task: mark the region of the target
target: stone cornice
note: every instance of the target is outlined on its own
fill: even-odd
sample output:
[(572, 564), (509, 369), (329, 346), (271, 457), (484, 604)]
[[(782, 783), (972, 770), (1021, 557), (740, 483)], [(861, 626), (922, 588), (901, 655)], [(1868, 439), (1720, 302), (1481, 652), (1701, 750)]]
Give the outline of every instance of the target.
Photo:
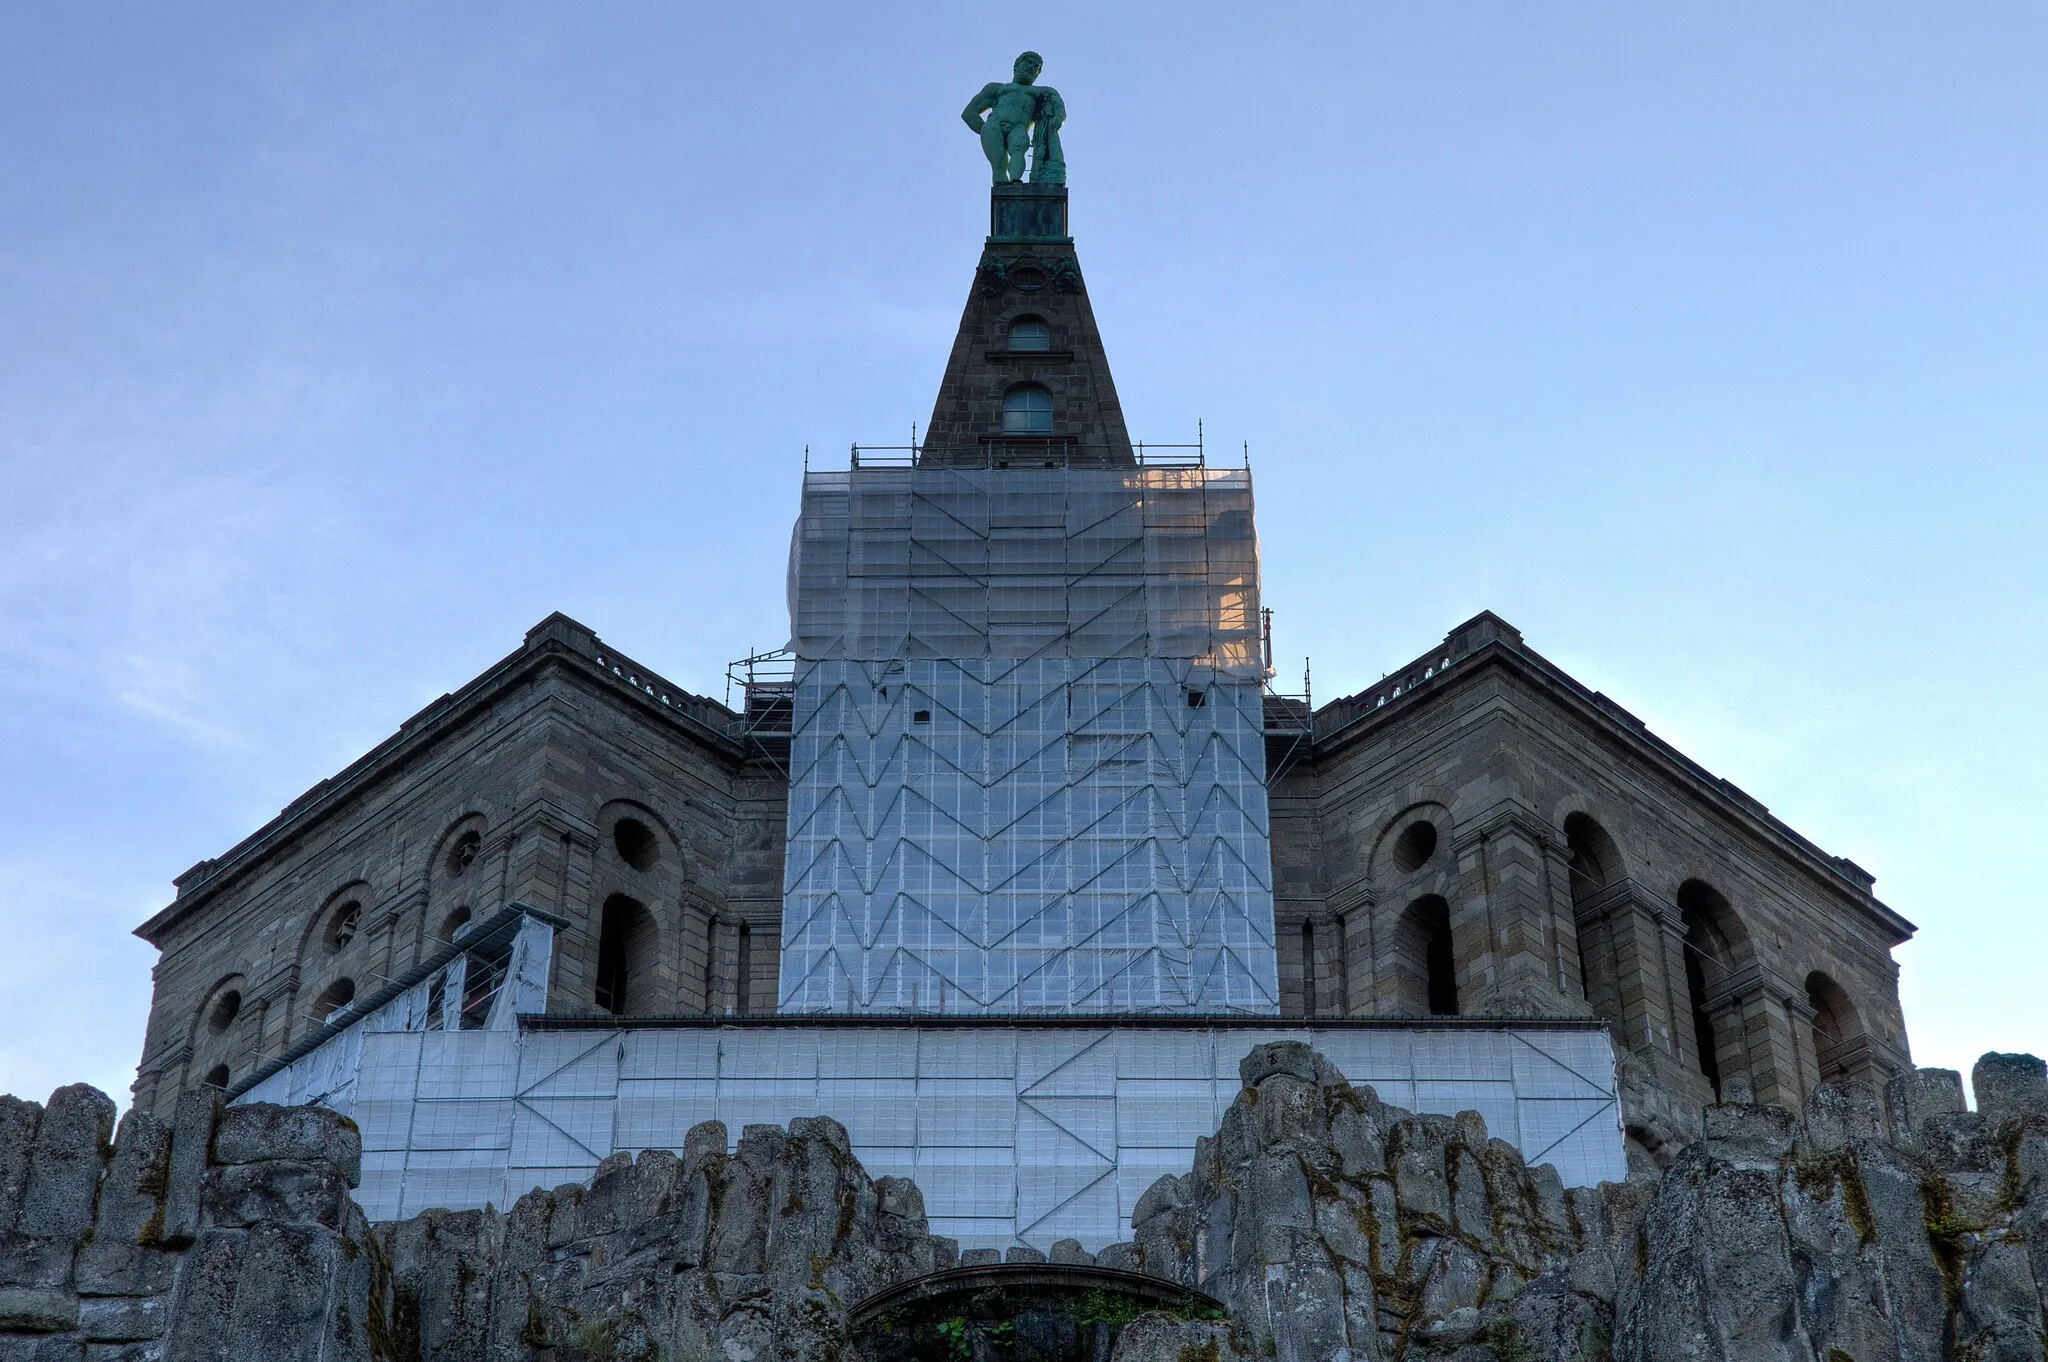
[(1745, 827), (1816, 881), (1868, 916), (1894, 946), (1912, 937), (1916, 926), (1874, 897), (1872, 877), (1851, 861), (1830, 855), (1769, 812), (1767, 807), (1727, 780), (1717, 777), (1649, 730), (1644, 723), (1601, 692), (1591, 690), (1526, 645), (1518, 630), (1490, 612), (1484, 612), (1452, 630), (1442, 645), (1372, 690), (1331, 702), (1316, 712), (1312, 760), (1318, 764), (1378, 731), (1492, 675), (1508, 674), (1572, 713), (1575, 718), (1660, 772), (1693, 798), (1731, 822)]
[(557, 612), (530, 629), (521, 647), (456, 691), (439, 698), (403, 722), (397, 732), (336, 775), (318, 783), (269, 822), (219, 857), (202, 861), (175, 879), (177, 898), (133, 932), (158, 947), (164, 934), (230, 887), (271, 852), (320, 823), (404, 765), (445, 740), (513, 688), (549, 669), (584, 682), (591, 693), (628, 705), (643, 716), (665, 722), (737, 768), (746, 752), (723, 725), (739, 718), (714, 701), (685, 692), (604, 646), (592, 630)]

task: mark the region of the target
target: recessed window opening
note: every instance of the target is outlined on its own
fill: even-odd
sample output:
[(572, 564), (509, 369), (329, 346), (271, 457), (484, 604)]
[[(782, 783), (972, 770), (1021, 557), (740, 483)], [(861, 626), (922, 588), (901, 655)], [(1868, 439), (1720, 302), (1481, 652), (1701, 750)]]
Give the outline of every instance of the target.
[[(1693, 1022), (1698, 1070), (1709, 1081), (1718, 1099), (1725, 1079), (1719, 1049), (1723, 1028), (1716, 1014), (1716, 995), (1727, 981), (1736, 959), (1734, 942), (1741, 939), (1741, 925), (1723, 895), (1703, 881), (1689, 880), (1682, 884), (1676, 896), (1681, 918), (1688, 1002)], [(1740, 1020), (1731, 1014), (1725, 1022), (1729, 1040), (1739, 1036)]]
[(1846, 993), (1825, 973), (1815, 971), (1808, 975), (1805, 985), (1808, 1002), (1813, 1011), (1812, 1027), (1815, 1056), (1821, 1081), (1845, 1081), (1853, 1076), (1843, 1058), (1843, 1047), (1856, 1031), (1855, 1010)]
[(653, 868), (658, 861), (659, 847), (655, 835), (643, 822), (633, 818), (623, 818), (616, 823), (613, 832), (614, 846), (621, 858), (635, 870), (644, 872)]
[(625, 1015), (632, 1009), (647, 1010), (652, 1003), (650, 975), (656, 946), (653, 920), (644, 905), (629, 896), (618, 894), (606, 899), (601, 916), (594, 998), (598, 1008), (614, 1015)]
[(230, 1068), (224, 1064), (219, 1064), (209, 1070), (202, 1081), (203, 1085), (211, 1088), (223, 1090), (228, 1086), (230, 1079)]
[(1048, 351), (1051, 344), (1050, 330), (1044, 319), (1036, 316), (1024, 316), (1012, 320), (1008, 330), (1008, 348), (1012, 351)]
[(460, 877), (474, 862), (480, 853), (481, 833), (472, 830), (461, 834), (450, 848), (446, 860), (446, 871), (451, 876)]
[(238, 1016), (242, 1003), (242, 994), (237, 990), (230, 989), (219, 996), (207, 1015), (207, 1027), (211, 1033), (217, 1035), (225, 1032)]
[(456, 908), (445, 917), (437, 933), (437, 938), (444, 942), (452, 942), (460, 932), (471, 920), (472, 914), (471, 909), (466, 906)]
[(1317, 1015), (1315, 948), (1313, 923), (1305, 918), (1300, 927), (1302, 972), (1303, 1015), (1311, 1017)]
[(1189, 709), (1196, 709), (1203, 708), (1206, 703), (1206, 692), (1198, 688), (1189, 688), (1186, 692), (1186, 704)]
[(351, 900), (335, 909), (329, 920), (326, 932), (326, 947), (330, 953), (336, 953), (347, 947), (355, 938), (360, 924), (361, 912), (361, 902)]
[(1050, 392), (1038, 384), (1023, 384), (1013, 388), (1005, 395), (1003, 403), (1002, 429), (1005, 434), (1048, 434), (1053, 429), (1053, 404)]
[(737, 974), (735, 993), (736, 1011), (742, 1015), (749, 1014), (751, 1007), (753, 954), (751, 926), (743, 921), (738, 927)]
[(1405, 874), (1419, 869), (1431, 859), (1437, 847), (1438, 835), (1434, 824), (1427, 820), (1418, 820), (1407, 827), (1398, 835), (1392, 851), (1393, 862), (1398, 871)]
[(336, 1014), (350, 1005), (356, 996), (356, 986), (351, 979), (343, 978), (334, 981), (316, 997), (310, 1009), (311, 1019), (317, 1024), (324, 1025), (333, 1020)]
[(1447, 901), (1432, 896), (1418, 902), (1412, 910), (1425, 939), (1426, 992), (1428, 1009), (1431, 1015), (1458, 1015), (1459, 1007), (1454, 950)]
[(921, 724), (930, 724), (932, 715), (930, 710), (915, 710), (912, 717), (914, 723)]

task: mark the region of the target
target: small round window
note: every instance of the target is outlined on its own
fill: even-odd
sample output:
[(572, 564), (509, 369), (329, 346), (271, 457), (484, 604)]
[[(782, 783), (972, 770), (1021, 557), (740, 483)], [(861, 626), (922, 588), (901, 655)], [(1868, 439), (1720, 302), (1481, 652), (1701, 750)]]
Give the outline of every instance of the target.
[(1012, 320), (1008, 330), (1008, 349), (1012, 351), (1046, 351), (1050, 349), (1051, 339), (1049, 327), (1043, 319), (1035, 316), (1027, 316)]
[(1052, 395), (1043, 387), (1028, 383), (1012, 389), (1004, 397), (1002, 430), (1006, 434), (1044, 434), (1052, 431)]

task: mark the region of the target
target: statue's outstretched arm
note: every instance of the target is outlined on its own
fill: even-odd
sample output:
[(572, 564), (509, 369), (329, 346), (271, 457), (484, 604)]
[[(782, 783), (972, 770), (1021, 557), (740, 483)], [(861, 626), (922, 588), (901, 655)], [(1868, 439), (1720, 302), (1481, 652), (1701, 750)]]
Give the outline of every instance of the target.
[(992, 82), (984, 87), (967, 105), (962, 113), (962, 118), (966, 125), (978, 134), (982, 128), (982, 115), (994, 108), (1001, 88), (999, 83)]

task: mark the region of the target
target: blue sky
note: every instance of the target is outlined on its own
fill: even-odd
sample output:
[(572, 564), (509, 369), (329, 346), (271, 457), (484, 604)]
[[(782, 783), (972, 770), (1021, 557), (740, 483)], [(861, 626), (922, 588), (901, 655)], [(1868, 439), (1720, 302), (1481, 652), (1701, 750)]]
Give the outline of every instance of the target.
[(1367, 686), (1483, 607), (1502, 613), (1539, 649), (1830, 850), (1861, 862), (1922, 935), (1898, 953), (1916, 1059), (1965, 1069), (1981, 1050), (2048, 1047), (2042, 894), (2048, 359), (2048, 10), (2037, 4), (1587, 4), (846, 6), (590, 4), (12, 6), (0, 62), (0, 1092), (88, 1079), (125, 1098), (146, 1011), (151, 951), (127, 931), (169, 899), (171, 876), (230, 845), (561, 608), (677, 683), (719, 695), (725, 660), (783, 640), (783, 554), (806, 443), (823, 459), (925, 421), (985, 228), (984, 165), (956, 110), (1030, 45), (1067, 101), (1074, 228), (1134, 434), (1252, 445), (1268, 591), (1288, 677), (1311, 655), (1320, 697)]

